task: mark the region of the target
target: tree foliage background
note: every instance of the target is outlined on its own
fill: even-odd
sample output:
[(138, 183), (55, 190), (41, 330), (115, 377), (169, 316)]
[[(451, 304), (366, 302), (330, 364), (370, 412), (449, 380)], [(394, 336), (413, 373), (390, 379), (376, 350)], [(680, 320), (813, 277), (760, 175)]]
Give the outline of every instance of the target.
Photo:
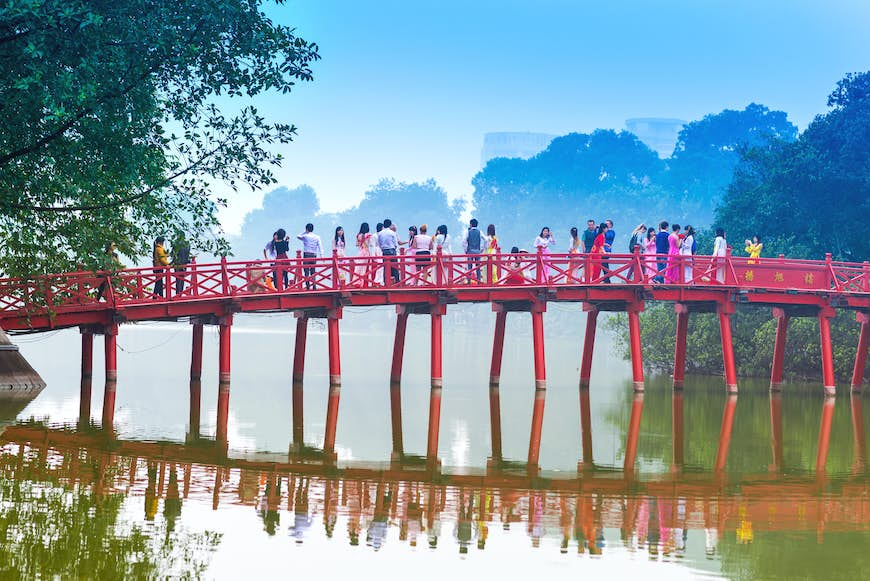
[(100, 267), (103, 247), (112, 240), (127, 257), (147, 254), (152, 237), (162, 234), (170, 238), (186, 233), (195, 247), (218, 254), (228, 250), (214, 212), (223, 201), (211, 195), (216, 183), (262, 187), (275, 182), (269, 167), (281, 163), (281, 156), (270, 151), (269, 144), (290, 142), (296, 130), (292, 124), (265, 120), (252, 104), (255, 97), (265, 91), (290, 92), (297, 82), (312, 80), (311, 64), (319, 58), (317, 45), (298, 37), (292, 29), (272, 23), (260, 10), (261, 0), (193, 0), (181, 3), (162, 0), (117, 0), (109, 3), (84, 0), (9, 0), (0, 7), (0, 216), (0, 270), (10, 275)]

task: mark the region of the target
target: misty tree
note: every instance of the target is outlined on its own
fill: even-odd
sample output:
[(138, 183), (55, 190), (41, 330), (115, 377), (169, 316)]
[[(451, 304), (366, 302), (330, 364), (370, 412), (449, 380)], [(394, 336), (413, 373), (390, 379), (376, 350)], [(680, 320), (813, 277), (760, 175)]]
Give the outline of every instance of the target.
[(312, 80), (311, 63), (319, 58), (317, 45), (298, 37), (292, 29), (274, 24), (260, 10), (261, 0), (196, 0), (180, 3), (145, 0), (90, 1), (84, 0), (10, 0), (0, 7), (0, 239), (0, 270), (11, 275), (99, 266), (104, 244), (113, 240), (123, 254), (133, 257), (147, 252), (152, 236), (187, 233), (194, 247), (217, 254), (227, 251), (226, 241), (220, 236), (215, 207), (225, 202), (211, 193), (222, 183), (229, 190), (243, 183), (255, 188), (275, 183), (269, 167), (281, 163), (281, 156), (270, 150), (271, 144), (291, 142), (296, 130), (292, 124), (268, 121), (254, 108), (252, 98), (266, 92), (288, 94), (297, 82)]

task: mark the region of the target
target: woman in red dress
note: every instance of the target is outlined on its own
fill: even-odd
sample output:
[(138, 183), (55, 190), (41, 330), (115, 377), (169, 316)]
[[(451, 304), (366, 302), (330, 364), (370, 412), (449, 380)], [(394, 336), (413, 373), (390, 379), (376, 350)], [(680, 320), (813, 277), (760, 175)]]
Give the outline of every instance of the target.
[(608, 229), (607, 223), (601, 223), (598, 228), (598, 232), (594, 240), (593, 246), (590, 253), (592, 262), (591, 268), (592, 272), (592, 277), (590, 282), (596, 282), (601, 273), (602, 265), (602, 254), (604, 253), (605, 239), (605, 234)]

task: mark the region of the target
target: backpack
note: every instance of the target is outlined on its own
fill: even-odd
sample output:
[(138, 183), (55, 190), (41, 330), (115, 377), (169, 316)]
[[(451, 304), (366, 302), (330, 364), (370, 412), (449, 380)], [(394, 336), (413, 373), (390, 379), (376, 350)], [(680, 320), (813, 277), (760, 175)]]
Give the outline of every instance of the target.
[(633, 234), (630, 240), (628, 248), (630, 253), (634, 253), (635, 248), (640, 244), (639, 236), (640, 238), (640, 232)]
[(468, 252), (473, 254), (477, 254), (481, 253), (481, 235), (480, 231), (476, 228), (470, 228), (468, 231), (468, 241), (467, 248)]

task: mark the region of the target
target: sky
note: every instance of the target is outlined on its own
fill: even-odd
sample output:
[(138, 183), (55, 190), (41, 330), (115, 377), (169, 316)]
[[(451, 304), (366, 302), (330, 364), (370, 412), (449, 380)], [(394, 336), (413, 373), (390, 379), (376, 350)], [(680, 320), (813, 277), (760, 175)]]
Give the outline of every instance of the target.
[[(317, 192), (324, 212), (355, 206), (369, 186), (386, 176), (402, 181), (436, 180), (452, 197), (471, 195), (471, 180), (480, 167), (480, 153), (485, 132), (528, 131), (560, 135), (603, 128), (624, 129), (626, 119), (634, 117), (672, 117), (691, 121), (726, 108), (742, 108), (753, 101), (785, 112), (802, 129), (825, 108), (826, 97), (845, 73), (870, 69), (870, 44), (866, 40), (870, 17), (870, 3), (865, 0), (607, 0), (460, 0), (289, 0), (283, 4), (265, 3), (264, 10), (275, 22), (294, 27), (300, 36), (319, 45), (322, 59), (313, 65), (314, 82), (300, 84), (293, 93), (259, 98), (256, 104), (267, 118), (297, 125), (298, 138), (280, 149), (286, 160), (275, 172), (279, 186), (311, 185)], [(264, 191), (235, 193), (220, 216), (227, 233), (237, 233), (246, 212), (261, 206)]]

